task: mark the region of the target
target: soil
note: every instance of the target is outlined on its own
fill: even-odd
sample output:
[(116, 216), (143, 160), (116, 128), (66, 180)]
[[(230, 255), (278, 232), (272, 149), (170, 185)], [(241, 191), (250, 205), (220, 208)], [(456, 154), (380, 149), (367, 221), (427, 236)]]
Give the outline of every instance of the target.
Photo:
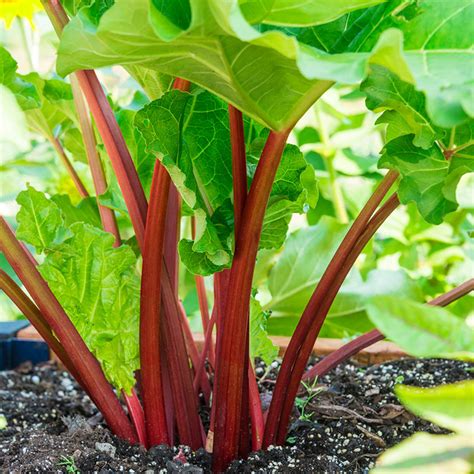
[[(448, 360), (434, 360), (407, 359), (366, 367), (353, 363), (343, 364), (323, 378), (300, 391), (286, 445), (271, 447), (268, 451), (251, 453), (247, 460), (234, 461), (227, 472), (236, 473), (365, 473), (373, 466), (377, 457), (381, 452), (417, 431), (440, 433), (445, 431), (408, 413), (393, 394), (393, 386), (398, 383), (427, 387), (473, 378), (472, 364)], [(158, 446), (146, 451), (138, 446), (131, 446), (115, 437), (109, 432), (96, 408), (68, 374), (58, 369), (53, 363), (37, 366), (25, 365), (14, 371), (0, 372), (0, 428), (4, 420), (7, 426), (0, 430), (0, 472), (64, 472), (69, 473), (84, 472), (205, 473), (210, 472), (211, 456), (201, 449), (195, 452), (184, 446), (176, 447)], [(275, 361), (268, 369), (261, 363), (256, 368), (263, 404), (268, 406), (279, 365)]]

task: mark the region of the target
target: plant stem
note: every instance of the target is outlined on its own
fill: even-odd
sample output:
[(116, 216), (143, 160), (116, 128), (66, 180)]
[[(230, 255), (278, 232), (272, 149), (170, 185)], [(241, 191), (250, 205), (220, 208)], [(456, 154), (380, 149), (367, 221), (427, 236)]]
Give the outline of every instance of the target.
[(80, 382), (80, 378), (64, 348), (53, 333), (49, 325), (40, 311), (37, 307), (15, 282), (15, 281), (8, 276), (5, 271), (0, 270), (0, 287), (10, 299), (30, 322), (46, 342), (50, 348), (58, 357), (71, 374)]
[[(342, 269), (348, 256), (360, 237), (364, 232), (372, 215), (398, 177), (396, 172), (391, 171), (386, 175), (352, 225), (336, 252), (309, 301), (297, 326), (283, 359), (282, 365), (278, 376), (267, 420), (263, 444), (264, 448), (279, 441), (285, 437), (287, 424), (302, 375), (312, 348), (329, 309), (340, 285), (344, 280), (347, 273), (343, 274)], [(334, 282), (337, 279), (340, 283), (338, 287)], [(350, 271), (350, 267), (345, 270)]]
[(87, 157), (93, 180), (98, 208), (103, 228), (107, 232), (111, 233), (115, 239), (114, 246), (119, 246), (121, 242), (120, 235), (114, 210), (100, 204), (100, 195), (104, 194), (107, 190), (107, 183), (101, 160), (97, 149), (97, 145), (89, 113), (85, 104), (78, 80), (74, 74), (71, 74), (70, 79), (75, 105)]
[[(180, 442), (189, 446), (193, 449), (197, 449), (203, 446), (202, 434), (203, 430), (198, 411), (197, 399), (194, 395), (193, 380), (179, 313), (179, 304), (171, 287), (171, 281), (169, 277), (162, 278), (162, 302), (163, 318), (161, 318), (161, 330), (163, 334), (162, 341), (166, 344), (163, 348), (166, 352), (173, 398), (178, 433)], [(164, 274), (168, 271), (163, 267)]]
[[(374, 329), (356, 338), (330, 354), (324, 358), (304, 374), (302, 380), (307, 380), (322, 376), (326, 374), (341, 363), (348, 359), (362, 350), (386, 338), (379, 330)], [(434, 306), (446, 306), (474, 290), (474, 279), (471, 279), (450, 291), (426, 303)]]
[[(147, 211), (147, 201), (135, 167), (116, 119), (105, 94), (93, 70), (82, 70), (75, 73), (98, 129), (115, 173), (125, 201), (139, 246), (143, 248)], [(68, 17), (59, 0), (41, 0), (45, 10), (56, 32), (60, 36), (63, 29), (69, 21)]]
[(58, 156), (65, 167), (75, 186), (79, 194), (83, 198), (89, 197), (89, 194), (81, 180), (67, 156), (59, 140), (53, 136), (48, 137), (51, 144), (55, 150)]
[[(209, 308), (208, 304), (206, 291), (204, 278), (200, 275), (196, 275), (194, 276), (200, 311), (203, 331), (207, 338), (208, 328), (210, 323)], [(215, 366), (215, 355), (214, 346), (212, 342), (212, 328), (210, 336), (211, 339), (208, 345), (209, 357), (210, 362), (213, 367)], [(195, 218), (191, 216), (191, 229), (192, 239), (195, 240)], [(208, 352), (203, 350), (207, 354), (203, 356), (205, 360)], [(197, 367), (194, 368), (197, 370)]]
[(37, 305), (45, 320), (64, 348), (79, 375), (80, 380), (98, 408), (102, 413), (111, 430), (117, 435), (133, 443), (137, 441), (136, 434), (111, 386), (107, 381), (98, 362), (89, 350), (80, 335), (38, 271), (34, 263), (34, 259), (19, 242), (3, 217), (0, 217), (0, 247), (7, 259)]
[[(182, 329), (185, 337), (187, 349), (195, 372), (195, 374), (200, 364), (200, 358), (198, 350), (196, 346), (186, 313), (182, 304), (180, 302), (180, 309)], [(195, 376), (193, 384), (197, 398), (199, 395), (199, 386), (203, 393), (206, 403), (210, 402), (211, 388), (209, 380), (204, 372), (201, 372), (201, 376), (198, 380)]]
[(137, 433), (139, 443), (146, 448), (148, 446), (144, 411), (134, 388), (133, 387), (130, 396), (123, 391), (123, 396), (128, 409), (129, 415), (132, 421), (134, 426)]
[(143, 250), (143, 260), (140, 301), (140, 360), (142, 387), (147, 437), (150, 445), (169, 444), (161, 377), (161, 352), (160, 348), (161, 306), (160, 300), (161, 292), (161, 283), (167, 202), (170, 180), (165, 168), (156, 160), (152, 182)]
[(216, 386), (215, 408), (214, 470), (221, 473), (237, 455), (239, 440), (242, 390), (247, 363), (246, 353), (234, 350), (245, 346), (248, 332), (248, 312), (255, 261), (266, 207), (274, 179), (289, 132), (286, 130), (281, 132), (271, 132), (268, 138), (258, 164), (242, 216), (242, 223), (237, 240), (227, 291), (227, 299), (225, 317), (219, 322), (223, 327), (218, 330), (217, 345), (217, 358), (215, 382)]
[(241, 220), (247, 197), (247, 177), (246, 154), (244, 133), (242, 112), (229, 104), (228, 108), (229, 112), (230, 133), (232, 152), (232, 165), (233, 187), (234, 209), (234, 233), (236, 237), (241, 224)]

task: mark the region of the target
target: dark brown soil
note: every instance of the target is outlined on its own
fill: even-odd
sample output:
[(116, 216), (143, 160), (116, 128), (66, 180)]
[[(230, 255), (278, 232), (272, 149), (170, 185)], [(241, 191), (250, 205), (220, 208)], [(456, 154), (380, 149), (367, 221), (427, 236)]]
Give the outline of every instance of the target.
[[(442, 432), (439, 428), (406, 412), (393, 394), (393, 385), (401, 383), (426, 387), (473, 378), (472, 365), (462, 362), (443, 360), (419, 360), (407, 359), (366, 368), (352, 363), (343, 365), (314, 384), (300, 391), (286, 445), (282, 447), (272, 447), (266, 452), (252, 453), (247, 460), (235, 461), (228, 470), (234, 473), (278, 473), (282, 472), (309, 473), (363, 473), (368, 471), (382, 451), (417, 431)], [(25, 366), (15, 371), (0, 372), (0, 425), (5, 416), (7, 425), (0, 433), (0, 469), (4, 472), (101, 472), (147, 472), (196, 473), (209, 472), (211, 457), (203, 450), (192, 453), (189, 448), (159, 446), (146, 451), (138, 446), (130, 446), (110, 434), (93, 405), (66, 372), (59, 371), (52, 365), (46, 364), (38, 367)], [(267, 371), (262, 364), (257, 367), (263, 403), (268, 404), (278, 368), (276, 361)]]

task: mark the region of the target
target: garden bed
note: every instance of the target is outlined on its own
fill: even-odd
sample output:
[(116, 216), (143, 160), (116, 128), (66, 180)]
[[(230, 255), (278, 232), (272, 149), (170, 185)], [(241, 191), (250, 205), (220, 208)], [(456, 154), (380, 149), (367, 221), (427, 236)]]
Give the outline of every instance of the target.
[[(355, 362), (343, 364), (311, 386), (314, 397), (308, 401), (308, 391), (303, 388), (298, 398), (299, 409), (294, 412), (286, 446), (272, 448), (266, 452), (252, 453), (246, 461), (234, 461), (228, 472), (367, 472), (382, 451), (421, 430), (440, 434), (441, 429), (408, 413), (393, 394), (393, 386), (397, 383), (427, 387), (473, 378), (472, 365), (458, 361), (435, 359), (403, 359), (378, 365), (363, 366)], [(112, 435), (104, 425), (100, 414), (68, 373), (57, 369), (53, 363), (38, 366), (24, 365), (15, 371), (0, 372), (0, 415), (4, 415), (7, 425), (0, 432), (0, 470), (12, 472), (89, 472), (210, 472), (210, 455), (203, 450), (192, 453), (187, 447), (175, 448), (159, 446), (146, 451), (137, 446), (131, 446)], [(268, 373), (261, 364), (256, 369), (264, 408), (268, 405), (278, 366), (276, 362)]]

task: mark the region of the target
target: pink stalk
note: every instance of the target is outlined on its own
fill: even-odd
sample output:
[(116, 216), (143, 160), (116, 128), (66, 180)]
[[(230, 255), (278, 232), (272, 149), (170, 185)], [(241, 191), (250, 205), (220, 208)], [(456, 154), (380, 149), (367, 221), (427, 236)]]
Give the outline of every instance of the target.
[(250, 300), (252, 279), (264, 214), (276, 172), (279, 164), (289, 131), (271, 132), (262, 153), (250, 190), (242, 217), (242, 224), (239, 230), (227, 293), (225, 317), (220, 321), (222, 328), (218, 330), (215, 401), (216, 407), (215, 411), (214, 468), (217, 472), (222, 472), (236, 456), (238, 452), (241, 417), (242, 392), (248, 357), (245, 352), (236, 351), (235, 347), (245, 347), (248, 331), (248, 309)]
[(54, 148), (58, 156), (65, 167), (75, 186), (80, 196), (83, 198), (89, 197), (88, 192), (85, 187), (66, 154), (58, 138), (53, 136), (48, 139)]
[[(374, 329), (356, 338), (332, 353), (325, 357), (305, 373), (302, 380), (308, 380), (325, 375), (334, 368), (344, 361), (348, 359), (362, 350), (386, 338), (379, 330)], [(474, 290), (474, 279), (471, 279), (450, 291), (426, 303), (434, 306), (446, 306), (449, 304)]]
[(89, 350), (80, 335), (38, 271), (32, 257), (18, 241), (5, 220), (1, 216), (0, 221), (0, 248), (18, 276), (25, 286), (45, 320), (64, 348), (77, 372), (85, 388), (103, 415), (111, 430), (119, 436), (133, 443), (138, 440), (135, 432), (110, 384), (108, 383), (98, 362)]
[[(142, 247), (144, 241), (145, 225), (147, 213), (147, 201), (133, 162), (113, 112), (94, 71), (90, 70), (83, 70), (75, 73), (83, 93), (86, 99), (102, 139), (124, 197), (139, 245)], [(43, 5), (59, 37), (69, 20), (59, 0), (42, 0)]]
[(49, 325), (40, 311), (37, 307), (31, 300), (15, 282), (15, 281), (8, 276), (5, 271), (0, 270), (0, 288), (10, 299), (30, 322), (46, 342), (50, 348), (57, 356), (75, 379), (82, 384), (78, 373), (73, 365), (71, 360), (61, 344), (53, 333)]
[(124, 399), (126, 403), (128, 409), (129, 415), (133, 423), (136, 430), (139, 442), (142, 446), (146, 447), (148, 446), (146, 429), (144, 411), (139, 399), (136, 393), (135, 389), (132, 389), (132, 393), (129, 395), (123, 392)]
[(78, 115), (80, 127), (84, 143), (86, 153), (93, 180), (99, 212), (103, 228), (107, 232), (111, 233), (115, 238), (114, 246), (119, 246), (121, 242), (120, 235), (114, 211), (107, 207), (100, 204), (99, 196), (103, 194), (107, 191), (107, 183), (101, 160), (97, 148), (97, 144), (89, 114), (77, 79), (73, 73), (70, 78), (76, 110)]
[[(209, 313), (209, 309), (204, 279), (201, 275), (195, 275), (194, 277), (197, 292), (202, 324), (204, 334), (208, 334), (208, 329), (210, 318)], [(215, 364), (215, 357), (214, 346), (211, 342), (207, 346), (208, 348), (204, 357), (207, 357), (207, 351), (209, 354), (209, 359), (212, 366), (216, 365)], [(195, 218), (191, 217), (192, 238), (195, 239)], [(209, 338), (210, 337), (212, 343), (212, 329)]]
[[(182, 329), (185, 337), (187, 349), (194, 369), (196, 374), (200, 363), (200, 356), (195, 342), (193, 336), (186, 313), (182, 304), (180, 302), (180, 310)], [(197, 381), (197, 385), (193, 383), (196, 395), (199, 396), (199, 387), (201, 388), (207, 404), (209, 403), (211, 392), (211, 388), (209, 380), (204, 372), (201, 372), (201, 377)]]
[[(298, 324), (284, 357), (275, 388), (267, 419), (263, 446), (267, 447), (271, 444), (284, 442), (288, 422), (302, 375), (318, 334), (333, 301), (344, 280), (358, 256), (377, 229), (390, 214), (399, 204), (396, 194), (392, 196), (377, 214), (377, 218), (370, 225), (370, 218), (396, 179), (398, 174), (392, 172), (387, 174), (354, 223), (338, 249), (311, 298)], [(358, 251), (353, 251), (356, 246)]]
[(143, 251), (143, 261), (140, 303), (140, 352), (142, 391), (148, 441), (150, 445), (169, 444), (161, 377), (161, 371), (160, 330), (162, 325), (160, 295), (161, 297), (161, 283), (167, 202), (170, 180), (166, 170), (156, 159), (150, 195), (150, 199)]

